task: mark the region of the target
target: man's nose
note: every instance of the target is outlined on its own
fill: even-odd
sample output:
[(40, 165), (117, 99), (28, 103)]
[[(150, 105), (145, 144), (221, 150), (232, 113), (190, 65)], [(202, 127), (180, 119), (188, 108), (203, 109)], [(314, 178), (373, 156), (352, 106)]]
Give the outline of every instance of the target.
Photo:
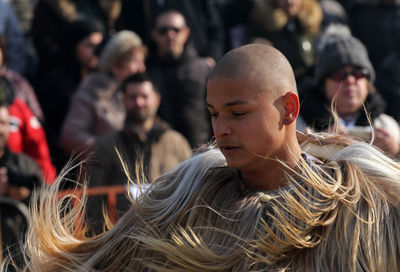
[(145, 105), (146, 101), (144, 98), (136, 98), (135, 102), (136, 106), (141, 107), (143, 107)]
[(216, 138), (220, 138), (232, 134), (232, 130), (229, 124), (229, 122), (227, 122), (225, 118), (221, 117), (217, 117), (217, 118), (213, 120), (212, 124), (214, 135)]

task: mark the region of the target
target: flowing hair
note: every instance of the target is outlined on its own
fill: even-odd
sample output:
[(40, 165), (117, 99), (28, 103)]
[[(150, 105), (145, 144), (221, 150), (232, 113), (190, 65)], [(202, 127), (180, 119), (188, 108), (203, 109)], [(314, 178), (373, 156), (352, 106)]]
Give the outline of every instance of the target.
[(32, 222), (24, 248), (26, 265), (20, 271), (50, 272), (61, 271), (286, 271), (396, 271), (400, 265), (400, 213), (400, 169), (398, 163), (386, 156), (369, 144), (352, 141), (344, 137), (311, 133), (297, 136), (303, 150), (308, 154), (299, 160), (296, 170), (286, 166), (286, 186), (276, 190), (266, 191), (254, 191), (243, 183), (237, 170), (228, 167), (222, 153), (213, 146), (180, 164), (159, 178), (136, 200), (131, 208), (112, 228), (97, 236), (87, 238), (84, 222), (78, 223), (85, 209), (85, 198), (78, 200), (78, 204), (67, 210), (63, 209), (65, 200), (57, 198), (57, 186), (47, 187), (34, 196), (32, 204)]

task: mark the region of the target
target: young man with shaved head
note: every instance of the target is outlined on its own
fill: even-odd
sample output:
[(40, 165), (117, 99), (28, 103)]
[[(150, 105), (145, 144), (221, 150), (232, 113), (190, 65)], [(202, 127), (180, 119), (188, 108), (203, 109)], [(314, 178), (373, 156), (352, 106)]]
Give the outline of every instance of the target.
[[(229, 166), (239, 169), (243, 179), (256, 188), (264, 190), (274, 189), (283, 185), (281, 160), (289, 166), (294, 168), (302, 152), (296, 137), (296, 120), (299, 110), (299, 100), (297, 94), (295, 79), (291, 68), (285, 57), (272, 47), (254, 45), (249, 47), (244, 47), (228, 54), (223, 58), (210, 76), (207, 87), (207, 98), (208, 108), (212, 117), (212, 125), (217, 144), (226, 159)], [(266, 63), (259, 61), (265, 58)]]
[[(93, 271), (397, 271), (400, 266), (400, 223), (400, 168), (398, 164), (381, 153), (371, 145), (355, 142), (341, 136), (322, 134), (295, 134), (296, 118), (300, 109), (293, 72), (288, 62), (279, 51), (269, 46), (252, 44), (229, 51), (218, 63), (207, 81), (207, 98), (208, 108), (212, 115), (212, 123), (216, 144), (207, 148), (156, 180), (140, 197), (114, 227), (93, 239), (84, 238), (84, 230), (76, 229), (73, 220), (81, 215), (59, 219), (61, 213), (51, 202), (55, 196), (45, 200), (47, 209), (38, 210), (32, 217), (41, 228), (33, 229), (29, 240), (27, 271), (74, 271), (78, 270)], [(38, 237), (39, 232), (47, 234)]]

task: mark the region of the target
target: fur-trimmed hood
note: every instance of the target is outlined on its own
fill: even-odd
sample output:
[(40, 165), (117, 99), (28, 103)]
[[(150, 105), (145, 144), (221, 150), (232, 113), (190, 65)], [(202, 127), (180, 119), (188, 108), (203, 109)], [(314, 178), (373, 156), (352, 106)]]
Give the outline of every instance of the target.
[[(286, 13), (275, 5), (274, 0), (255, 0), (254, 8), (250, 13), (250, 20), (254, 23), (265, 30), (269, 32), (276, 32), (280, 31), (287, 25), (288, 21), (288, 17)], [(319, 4), (316, 0), (303, 0), (302, 6), (297, 17), (303, 29), (306, 34), (314, 34), (319, 31), (323, 16), (321, 8)]]
[[(75, 1), (69, 0), (43, 0), (49, 4), (54, 10), (65, 18), (71, 21), (77, 19), (79, 15), (77, 9)], [(115, 27), (115, 23), (119, 16), (121, 11), (121, 0), (99, 0), (99, 5), (101, 9), (104, 13), (107, 19), (106, 22), (108, 28), (111, 29)]]
[(77, 19), (78, 15), (75, 2), (71, 0), (44, 0), (47, 4), (53, 8), (55, 12), (56, 12), (64, 18), (71, 21)]

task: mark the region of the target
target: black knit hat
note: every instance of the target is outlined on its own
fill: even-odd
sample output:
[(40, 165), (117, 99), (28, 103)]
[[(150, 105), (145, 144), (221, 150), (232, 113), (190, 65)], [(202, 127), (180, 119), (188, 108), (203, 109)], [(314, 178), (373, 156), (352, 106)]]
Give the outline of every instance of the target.
[(316, 55), (315, 78), (317, 84), (321, 84), (328, 74), (335, 70), (348, 65), (367, 69), (369, 74), (369, 78), (372, 83), (375, 79), (375, 74), (374, 69), (369, 59), (367, 50), (363, 44), (356, 38), (351, 36), (329, 35), (329, 37), (325, 37), (324, 41)]

